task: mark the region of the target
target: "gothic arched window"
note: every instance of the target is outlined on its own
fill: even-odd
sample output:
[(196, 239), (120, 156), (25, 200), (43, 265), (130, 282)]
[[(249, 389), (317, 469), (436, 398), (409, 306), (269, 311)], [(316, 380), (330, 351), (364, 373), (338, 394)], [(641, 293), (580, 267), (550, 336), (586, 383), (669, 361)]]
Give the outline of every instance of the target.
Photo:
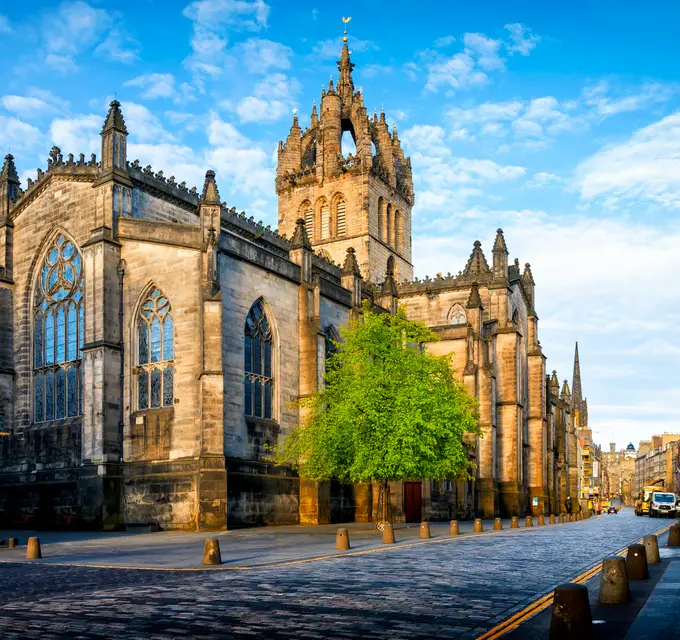
[(451, 309), (449, 315), (449, 321), (451, 325), (467, 324), (467, 319), (465, 310), (461, 304), (455, 304)]
[(169, 301), (157, 288), (153, 287), (141, 306), (137, 320), (137, 409), (142, 410), (174, 406), (174, 322)]
[(252, 306), (247, 316), (245, 327), (245, 346), (244, 365), (245, 377), (244, 381), (245, 393), (244, 399), (245, 403), (244, 411), (245, 415), (259, 418), (272, 419), (273, 413), (273, 366), (272, 362), (273, 352), (273, 336), (271, 323), (267, 316), (263, 300), (259, 299)]
[(82, 349), (84, 336), (83, 272), (81, 255), (74, 243), (59, 233), (48, 250), (43, 262), (35, 288), (33, 325), (34, 395), (34, 419), (36, 423), (76, 416), (82, 414)]

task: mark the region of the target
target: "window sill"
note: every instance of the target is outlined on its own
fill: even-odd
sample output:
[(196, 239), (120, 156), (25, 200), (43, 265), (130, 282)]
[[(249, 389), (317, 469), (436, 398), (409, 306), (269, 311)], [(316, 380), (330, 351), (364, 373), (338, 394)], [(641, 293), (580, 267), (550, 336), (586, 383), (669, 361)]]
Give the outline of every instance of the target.
[(245, 416), (246, 424), (256, 426), (260, 426), (279, 427), (279, 423), (275, 420), (250, 416)]

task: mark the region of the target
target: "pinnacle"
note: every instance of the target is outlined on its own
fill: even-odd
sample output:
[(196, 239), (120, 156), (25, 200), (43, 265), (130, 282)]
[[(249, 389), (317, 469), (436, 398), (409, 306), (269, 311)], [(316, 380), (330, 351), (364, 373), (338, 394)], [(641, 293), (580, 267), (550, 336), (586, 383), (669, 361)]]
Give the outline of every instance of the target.
[(296, 221), (296, 226), (291, 241), (291, 248), (296, 249), (300, 248), (313, 249), (307, 233), (304, 218), (298, 218)]
[(215, 178), (215, 172), (209, 169), (206, 173), (205, 180), (200, 200), (201, 204), (220, 205), (220, 198)]
[(398, 294), (394, 277), (394, 265), (395, 259), (391, 254), (388, 258), (386, 268), (385, 279), (382, 285), (381, 295), (385, 296), (390, 295), (388, 296), (398, 297)]
[(120, 109), (120, 102), (114, 100), (109, 104), (110, 108), (104, 125), (101, 132), (102, 134), (107, 131), (113, 129), (126, 134), (128, 133), (122, 113)]
[(480, 296), (477, 282), (474, 282), (472, 285), (466, 307), (469, 308), (476, 308), (483, 309), (482, 301)]
[(0, 182), (4, 181), (19, 184), (19, 179), (15, 164), (14, 163), (14, 157), (8, 153), (5, 157), (4, 163), (0, 172)]
[(469, 259), (464, 270), (464, 275), (468, 275), (477, 276), (490, 273), (491, 271), (481, 248), (481, 242), (477, 240), (474, 243), (474, 247)]
[(353, 247), (349, 247), (346, 253), (346, 257), (343, 265), (342, 272), (343, 275), (353, 275), (361, 277), (360, 269), (358, 263), (356, 259), (355, 251)]
[(508, 252), (503, 233), (503, 231), (500, 227), (497, 231), (497, 235), (494, 244), (493, 248), (493, 252), (504, 252), (507, 254)]

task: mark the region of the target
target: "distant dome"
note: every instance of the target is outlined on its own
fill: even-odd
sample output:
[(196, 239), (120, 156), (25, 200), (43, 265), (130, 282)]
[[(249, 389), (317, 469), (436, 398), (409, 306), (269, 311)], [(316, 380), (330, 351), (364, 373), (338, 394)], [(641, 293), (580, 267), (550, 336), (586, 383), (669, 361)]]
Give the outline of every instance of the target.
[(629, 451), (635, 451), (635, 448), (631, 441), (627, 447), (626, 450)]

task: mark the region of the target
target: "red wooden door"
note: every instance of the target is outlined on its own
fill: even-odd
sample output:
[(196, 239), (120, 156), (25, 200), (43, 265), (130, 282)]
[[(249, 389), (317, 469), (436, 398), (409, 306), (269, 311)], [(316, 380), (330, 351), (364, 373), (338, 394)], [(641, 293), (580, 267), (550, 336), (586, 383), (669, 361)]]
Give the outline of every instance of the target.
[(406, 522), (417, 523), (421, 522), (422, 518), (422, 482), (404, 482), (404, 509)]

